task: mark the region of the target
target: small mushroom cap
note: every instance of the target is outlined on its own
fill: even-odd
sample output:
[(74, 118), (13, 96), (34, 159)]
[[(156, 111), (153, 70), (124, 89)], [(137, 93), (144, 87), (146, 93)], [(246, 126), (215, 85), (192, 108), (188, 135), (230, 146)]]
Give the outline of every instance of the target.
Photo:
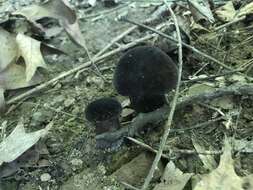
[(170, 90), (176, 87), (177, 81), (178, 71), (177, 67), (170, 57), (165, 53), (157, 47), (149, 46), (139, 46), (131, 49), (127, 52), (120, 58), (119, 62), (116, 67), (114, 74), (114, 85), (119, 94), (126, 96), (142, 96), (146, 94), (154, 95), (157, 94), (164, 94)]
[(118, 117), (122, 110), (121, 104), (115, 99), (111, 98), (102, 98), (92, 102), (86, 107), (85, 112), (86, 118), (87, 120), (92, 122), (101, 121), (107, 120), (113, 117)]

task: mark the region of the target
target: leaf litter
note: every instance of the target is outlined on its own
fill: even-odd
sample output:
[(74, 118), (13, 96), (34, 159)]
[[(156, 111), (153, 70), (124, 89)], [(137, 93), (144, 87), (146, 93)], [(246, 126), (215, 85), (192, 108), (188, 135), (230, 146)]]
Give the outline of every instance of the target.
[[(17, 121), (17, 116), (24, 115), (26, 122), (30, 125), (35, 119), (39, 125), (46, 126), (54, 119), (56, 120), (55, 127), (51, 129), (52, 137), (49, 133), (45, 143), (49, 150), (50, 159), (55, 165), (46, 169), (38, 169), (39, 173), (29, 170), (30, 174), (41, 180), (40, 174), (49, 173), (53, 181), (36, 181), (44, 188), (48, 188), (56, 179), (57, 187), (66, 182), (63, 188), (70, 189), (77, 184), (81, 184), (88, 188), (99, 189), (111, 188), (108, 181), (104, 184), (102, 179), (108, 179), (105, 170), (109, 168), (122, 174), (129, 169), (133, 170), (125, 180), (131, 185), (135, 184), (137, 178), (130, 179), (132, 174), (136, 172), (137, 165), (130, 163), (136, 163), (144, 168), (137, 171), (142, 174), (138, 178), (143, 180), (149, 167), (141, 165), (146, 158), (137, 157), (144, 152), (142, 148), (133, 145), (130, 147), (136, 151), (129, 154), (129, 150), (124, 150), (108, 157), (101, 153), (97, 153), (93, 146), (92, 133), (87, 122), (79, 119), (83, 117), (83, 109), (90, 101), (101, 96), (116, 96), (124, 102), (122, 97), (117, 96), (111, 84), (113, 63), (118, 59), (112, 59), (103, 63), (110, 68), (102, 74), (111, 82), (98, 86), (85, 79), (100, 77), (91, 72), (83, 73), (73, 80), (70, 76), (61, 82), (56, 82), (47, 93), (42, 93), (26, 101), (2, 118)], [(240, 175), (235, 172), (235, 163), (232, 157), (232, 150), (226, 139), (220, 161), (216, 163), (220, 156), (215, 154), (207, 155), (203, 154), (208, 148), (211, 152), (222, 148), (224, 133), (233, 133), (239, 140), (234, 140), (237, 145), (236, 151), (249, 154), (241, 156), (249, 157), (252, 152), (252, 141), (250, 137), (250, 128), (252, 108), (246, 97), (239, 100), (242, 109), (237, 116), (238, 123), (233, 117), (231, 122), (235, 122), (233, 126), (225, 129), (222, 123), (215, 122), (203, 128), (194, 129), (195, 124), (214, 119), (220, 115), (219, 108), (225, 114), (223, 120), (228, 120), (231, 109), (237, 109), (238, 103), (233, 97), (228, 100), (233, 102), (229, 107), (227, 101), (222, 101), (222, 104), (200, 105), (189, 106), (176, 114), (174, 125), (179, 131), (172, 135), (168, 141), (169, 147), (177, 147), (182, 152), (173, 154), (173, 150), (169, 150), (166, 154), (172, 158), (170, 162), (162, 160), (166, 167), (163, 172), (152, 183), (153, 187), (164, 190), (169, 189), (224, 189), (228, 188), (242, 189), (246, 182), (249, 190), (251, 187), (252, 176), (244, 174), (252, 170), (250, 162), (245, 170), (239, 168)], [(227, 28), (231, 33), (213, 33), (212, 27), (233, 21), (236, 17), (240, 18), (251, 13), (251, 4), (243, 4), (240, 10), (229, 8), (230, 12), (223, 7), (223, 12), (215, 11), (210, 7), (200, 3), (187, 12), (177, 13), (190, 16), (186, 30), (192, 41), (193, 45), (203, 49), (211, 55), (231, 65), (235, 62), (238, 67), (247, 60), (245, 67), (250, 66), (251, 58), (245, 55), (253, 50), (249, 45), (245, 51), (241, 50), (241, 40), (251, 33), (240, 26), (236, 28)], [(3, 30), (3, 35), (10, 36), (10, 47), (19, 47), (18, 55), (15, 48), (10, 51), (3, 50), (0, 60), (0, 103), (4, 101), (4, 92), (8, 94), (10, 89), (17, 89), (37, 84), (43, 81), (37, 68), (46, 66), (43, 56), (42, 48), (46, 43), (34, 39), (25, 33), (13, 34)], [(108, 25), (107, 18), (102, 17), (97, 21), (90, 20), (79, 22), (76, 14), (67, 1), (50, 0), (40, 5), (31, 4), (16, 11), (11, 15), (22, 15), (33, 25), (42, 24), (38, 20), (48, 17), (58, 20), (60, 25), (64, 28), (72, 40), (83, 48), (85, 44), (80, 29), (86, 30), (85, 38), (89, 40), (89, 45), (94, 47), (102, 41), (108, 41), (106, 32), (111, 33), (111, 39), (116, 36), (114, 32), (128, 26), (121, 23), (120, 27), (113, 26), (115, 15), (110, 18), (110, 31), (104, 31), (102, 26)], [(191, 74), (185, 78), (190, 80), (190, 76), (206, 76), (218, 74), (221, 69), (210, 63), (203, 65), (203, 60), (195, 56), (188, 56), (184, 68)], [(1, 158), (4, 162), (8, 161), (9, 165), (0, 176), (4, 177), (14, 174), (21, 166), (16, 161), (37, 143), (38, 137), (26, 144), (16, 149), (15, 156), (5, 155), (10, 158)], [(211, 80), (206, 82), (189, 85), (182, 92), (182, 96), (188, 93), (196, 95), (206, 90), (206, 84), (211, 84), (211, 90), (234, 83), (241, 83), (241, 80), (232, 80), (225, 76), (222, 82)], [(159, 128), (138, 134), (138, 138), (142, 138), (146, 142), (157, 148), (161, 132)], [(140, 15), (140, 20), (144, 20), (144, 14), (151, 15), (144, 11), (155, 5), (138, 7), (138, 2), (130, 9), (137, 11), (132, 16)], [(74, 169), (69, 166), (75, 158), (81, 159), (85, 164), (81, 171)], [(119, 46), (139, 36), (144, 36), (143, 30), (130, 35), (117, 44)], [(89, 39), (90, 33), (96, 33), (100, 30), (106, 34), (98, 39)], [(195, 133), (211, 145), (205, 148), (201, 142), (195, 140)], [(75, 64), (69, 64), (78, 61), (67, 58), (64, 67), (68, 68), (75, 67)], [(54, 77), (60, 69), (64, 70), (61, 65), (47, 65), (55, 70)], [(200, 180), (194, 187), (190, 187), (189, 183), (198, 175)], [(236, 35), (228, 36), (236, 29), (242, 31), (240, 38)], [(31, 138), (32, 133), (26, 133), (21, 129), (22, 138)], [(90, 12), (96, 12), (100, 2), (98, 1), (91, 8)], [(123, 187), (113, 183), (113, 189), (124, 189)], [(30, 177), (28, 184), (21, 180), (23, 184), (28, 185), (34, 185)], [(193, 19), (191, 15), (195, 12), (201, 13)], [(129, 122), (135, 115), (131, 113), (131, 117), (124, 118)], [(78, 50), (76, 57), (82, 55), (82, 50)], [(228, 44), (224, 44), (224, 39), (228, 40), (233, 49)], [(64, 104), (65, 100), (71, 100), (71, 104)], [(202, 24), (201, 19), (203, 18), (209, 22)], [(33, 165), (38, 160), (35, 153), (34, 160)], [(55, 61), (62, 63), (62, 59), (56, 58)], [(151, 164), (153, 156), (147, 158)], [(101, 165), (110, 166), (104, 170)], [(79, 58), (77, 65), (84, 60)], [(21, 55), (24, 60), (19, 63)], [(160, 124), (149, 124), (154, 127)], [(143, 7), (143, 11), (139, 11), (140, 7)], [(10, 145), (16, 143), (11, 140)], [(97, 29), (90, 26), (99, 26)], [(60, 36), (51, 36), (56, 39)], [(238, 50), (234, 48), (239, 44)], [(31, 125), (36, 128), (41, 126)], [(108, 159), (112, 161), (108, 165)], [(245, 78), (244, 83), (249, 81)], [(97, 170), (101, 173), (96, 175)], [(192, 150), (189, 155), (188, 150)]]

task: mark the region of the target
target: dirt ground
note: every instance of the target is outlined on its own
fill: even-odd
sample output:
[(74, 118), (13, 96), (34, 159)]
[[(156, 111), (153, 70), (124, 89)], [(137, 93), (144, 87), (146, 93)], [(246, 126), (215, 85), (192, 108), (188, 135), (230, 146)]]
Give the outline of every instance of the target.
[[(98, 67), (101, 71), (103, 79), (93, 67), (59, 81), (40, 92), (35, 94), (16, 104), (12, 105), (12, 110), (0, 118), (0, 123), (8, 122), (6, 134), (10, 133), (17, 124), (20, 118), (24, 118), (25, 127), (27, 131), (35, 131), (43, 128), (53, 120), (54, 124), (48, 135), (40, 142), (45, 148), (46, 152), (40, 155), (41, 164), (21, 168), (15, 174), (1, 180), (0, 189), (5, 190), (19, 189), (24, 190), (51, 189), (74, 190), (118, 190), (126, 188), (110, 175), (137, 156), (145, 153), (144, 157), (153, 158), (153, 153), (147, 152), (142, 148), (132, 143), (127, 143), (115, 152), (104, 152), (95, 149), (94, 131), (92, 125), (85, 119), (84, 110), (88, 103), (100, 97), (115, 97), (122, 102), (128, 99), (117, 94), (112, 84), (112, 80), (114, 68), (123, 52), (99, 63)], [(207, 149), (222, 150), (224, 134), (231, 135), (238, 139), (252, 140), (252, 128), (253, 123), (252, 116), (252, 97), (243, 96), (231, 97), (225, 99), (221, 98), (210, 105), (195, 104), (176, 111), (173, 124), (173, 129), (169, 137), (166, 154), (170, 148), (189, 150), (193, 150), (192, 139), (200, 143)], [(77, 12), (82, 33), (86, 40), (89, 51), (94, 55), (113, 39), (131, 26), (130, 24), (118, 21), (115, 18), (126, 10), (130, 19), (140, 21), (146, 20), (156, 8), (155, 4), (137, 3), (133, 6), (127, 5), (115, 10), (102, 14), (107, 8), (100, 4), (91, 8), (80, 7), (78, 3), (73, 3)], [(191, 45), (235, 68), (250, 60), (253, 52), (251, 23), (240, 23), (235, 26), (231, 26), (227, 32), (192, 33)], [(64, 31), (49, 42), (67, 53), (67, 55), (47, 56), (46, 60), (49, 66), (48, 79), (55, 77), (62, 72), (67, 71), (87, 61), (88, 58), (84, 50), (73, 43)], [(184, 81), (197, 72), (207, 75), (218, 74), (222, 71), (219, 66), (191, 52), (191, 54), (184, 64)], [(169, 157), (183, 172), (203, 174), (207, 172), (197, 154), (175, 153)], [(158, 149), (162, 131), (163, 122), (147, 125), (148, 130), (139, 134), (136, 138)], [(212, 80), (194, 89), (192, 83), (183, 83), (181, 87), (181, 96), (185, 95), (189, 89), (195, 92), (218, 86), (222, 83), (229, 84), (240, 82), (241, 79), (231, 76), (226, 76), (218, 80)], [(234, 159), (237, 164), (236, 172), (241, 175), (253, 173), (252, 154), (241, 153), (235, 155)], [(186, 129), (217, 117), (217, 111), (212, 107), (217, 107), (221, 112), (231, 115), (231, 121), (236, 125), (231, 128), (226, 128), (224, 119), (212, 123), (206, 126), (193, 129)], [(128, 43), (151, 32), (136, 29), (132, 34), (127, 36), (119, 43)], [(10, 91), (7, 95), (7, 99), (25, 91), (20, 90), (14, 92)], [(252, 69), (248, 66), (247, 75), (252, 76)], [(166, 159), (161, 162), (161, 167), (165, 167)], [(154, 178), (153, 184), (157, 183), (160, 179)], [(219, 161), (219, 155), (215, 155), (215, 160)], [(141, 181), (137, 181), (135, 185), (141, 185)], [(189, 184), (185, 189), (191, 189)]]

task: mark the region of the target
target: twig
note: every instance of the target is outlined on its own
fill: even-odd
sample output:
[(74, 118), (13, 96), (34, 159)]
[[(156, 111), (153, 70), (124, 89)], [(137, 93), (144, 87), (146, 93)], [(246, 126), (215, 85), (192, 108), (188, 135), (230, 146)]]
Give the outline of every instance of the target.
[(182, 43), (180, 31), (176, 16), (175, 15), (173, 11), (166, 1), (167, 0), (164, 0), (164, 3), (169, 6), (168, 7), (175, 25), (177, 34), (178, 48), (178, 75), (177, 84), (174, 97), (172, 103), (171, 108), (167, 121), (165, 125), (165, 130), (161, 140), (159, 148), (148, 175), (145, 180), (143, 185), (141, 189), (144, 190), (146, 190), (148, 187), (153, 177), (155, 171), (161, 158), (163, 150), (167, 140), (168, 136), (170, 132), (172, 122), (174, 114), (176, 107), (177, 102), (179, 95), (179, 88), (181, 83), (182, 67), (183, 63), (182, 56)]
[(219, 26), (214, 29), (214, 31), (217, 31), (229, 26), (239, 22), (245, 19), (246, 17), (247, 16), (243, 16), (241, 17), (236, 19), (224, 24)]
[[(189, 105), (201, 102), (205, 102), (206, 103), (223, 96), (236, 95), (247, 95), (252, 96), (253, 94), (253, 84), (246, 84), (244, 85), (235, 85), (228, 87), (222, 87), (212, 92), (207, 92), (192, 96), (187, 96), (179, 99), (177, 103), (177, 109), (181, 109), (188, 105)], [(152, 112), (139, 114), (132, 122), (131, 126), (128, 128), (129, 127), (124, 127), (119, 130), (109, 134), (105, 134), (99, 135), (95, 138), (119, 138), (123, 136), (129, 136), (131, 137), (135, 135), (137, 131), (141, 130), (146, 124), (150, 123), (154, 123), (162, 121), (166, 119), (168, 115), (169, 111), (169, 106), (166, 105)], [(199, 124), (191, 128), (177, 129), (171, 129), (171, 132), (177, 132), (199, 128), (204, 126), (204, 124), (210, 124), (210, 121), (208, 121), (205, 123)], [(217, 118), (217, 120), (221, 119), (222, 118)]]
[(184, 154), (195, 154), (210, 155), (215, 155), (219, 154), (218, 155), (223, 153), (222, 149), (220, 152), (219, 150), (215, 151), (207, 151), (209, 150), (198, 152), (195, 150), (179, 149), (171, 149), (170, 152)]
[[(150, 146), (136, 139), (131, 137), (127, 137), (127, 139), (128, 139), (134, 143), (144, 148), (149, 151), (154, 152), (152, 153), (156, 153), (159, 152)], [(168, 160), (170, 160), (170, 159), (167, 155), (163, 154), (162, 153), (162, 157)]]
[(250, 84), (246, 84), (242, 85), (241, 84), (237, 84), (227, 87), (222, 87), (215, 90), (211, 92), (206, 92), (191, 96), (187, 97), (184, 97), (180, 99), (177, 105), (177, 109), (179, 109), (184, 107), (187, 105), (188, 105), (200, 102), (209, 102), (215, 99), (223, 96), (236, 95), (253, 95), (253, 85), (251, 82)]
[(121, 181), (119, 182), (127, 188), (127, 189), (136, 190), (141, 190), (125, 182)]
[(106, 81), (106, 80), (99, 69), (96, 64), (93, 60), (89, 51), (86, 44), (86, 40), (84, 38), (82, 45), (82, 46), (85, 50), (89, 60), (90, 61), (92, 66), (94, 67), (97, 72), (104, 81)]
[[(5, 103), (8, 105), (14, 103), (24, 98), (29, 96), (34, 93), (38, 92), (52, 84), (53, 84), (57, 81), (66, 77), (77, 72), (78, 71), (87, 67), (91, 66), (91, 61), (89, 61), (87, 62), (82, 64), (77, 67), (70, 70), (62, 73), (56, 77), (46, 82), (39, 85), (34, 88), (23, 93), (13, 98), (12, 98)], [(123, 46), (113, 50), (99, 57), (94, 59), (94, 63), (97, 63), (103, 60), (104, 59), (109, 57), (129, 48), (134, 46), (139, 43), (150, 39), (154, 37), (156, 35), (150, 34), (142, 38), (136, 40), (128, 44), (124, 45)]]
[(137, 28), (136, 26), (132, 26), (132, 27), (128, 29), (115, 38), (107, 45), (95, 55), (95, 57), (99, 57), (100, 56), (105, 52), (114, 44), (130, 33), (136, 29)]
[[(174, 39), (173, 37), (169, 36), (168, 35), (153, 28), (136, 22), (128, 19), (124, 17), (122, 17), (121, 20), (127, 22), (141, 27), (151, 31), (157, 34), (174, 42), (178, 43), (178, 40)], [(182, 45), (187, 48), (196, 53), (212, 61), (225, 68), (229, 70), (233, 70), (232, 68), (228, 66), (216, 59), (199, 50), (194, 47), (183, 42), (182, 41)]]
[[(136, 25), (135, 25), (131, 27), (130, 28), (123, 32), (118, 36), (113, 39), (112, 40), (112, 41), (96, 54), (95, 57), (97, 57), (101, 55), (105, 52), (113, 45), (127, 35), (132, 32), (139, 27)], [(159, 7), (162, 9), (157, 9), (157, 11), (156, 11), (152, 14), (150, 18), (146, 19), (143, 23), (147, 24), (155, 22), (159, 17), (160, 19), (160, 16), (167, 10), (167, 6), (166, 8), (162, 6), (163, 7)]]
[(131, 2), (125, 2), (127, 3), (120, 6), (114, 7), (116, 8), (110, 8), (112, 9), (102, 11), (97, 13), (88, 15), (81, 18), (78, 20), (84, 20), (90, 18), (99, 16), (103, 15), (110, 14), (117, 10), (125, 7), (129, 5)]
[(196, 78), (185, 81), (181, 81), (185, 83), (190, 83), (204, 81), (217, 78), (218, 77), (229, 75), (243, 71), (242, 69), (237, 69), (237, 70), (225, 72), (220, 74), (210, 76), (201, 78)]

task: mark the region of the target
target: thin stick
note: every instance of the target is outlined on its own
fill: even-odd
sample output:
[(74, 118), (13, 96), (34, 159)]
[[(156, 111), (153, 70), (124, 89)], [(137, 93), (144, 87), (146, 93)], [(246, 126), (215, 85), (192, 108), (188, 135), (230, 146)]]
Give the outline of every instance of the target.
[(94, 56), (95, 58), (100, 56), (105, 52), (114, 44), (130, 33), (136, 29), (138, 27), (136, 26), (132, 26), (132, 27), (128, 29), (115, 38), (107, 45)]
[(125, 182), (121, 181), (119, 182), (127, 188), (127, 189), (136, 190), (141, 190)]
[(207, 150), (199, 152), (195, 151), (197, 150), (180, 149), (171, 149), (170, 152), (182, 154), (195, 154), (210, 155), (218, 155), (223, 153), (222, 149), (221, 151), (217, 150), (211, 151)]
[[(145, 143), (140, 141), (136, 139), (131, 137), (127, 137), (127, 139), (128, 139), (134, 143), (144, 148), (149, 151), (154, 152), (152, 153), (157, 153), (158, 151), (153, 148)], [(167, 155), (163, 154), (162, 153), (162, 157), (168, 160), (170, 160), (170, 159)]]
[[(8, 105), (14, 103), (24, 98), (29, 96), (34, 93), (38, 92), (52, 84), (53, 84), (59, 80), (64, 78), (70, 75), (75, 73), (80, 70), (85, 68), (91, 66), (91, 61), (89, 61), (87, 62), (82, 64), (77, 67), (70, 70), (62, 73), (56, 77), (46, 82), (39, 85), (34, 88), (23, 93), (17, 96), (12, 98), (5, 103)], [(134, 46), (139, 43), (150, 39), (154, 37), (156, 35), (152, 34), (149, 34), (142, 38), (136, 40), (128, 44), (124, 45), (123, 46), (113, 50), (97, 58), (94, 58), (94, 63), (97, 63), (103, 60), (104, 59), (109, 57), (129, 48)]]
[(89, 60), (91, 63), (91, 64), (95, 69), (100, 76), (105, 82), (106, 80), (103, 76), (101, 72), (94, 61), (93, 60), (86, 44), (86, 40), (84, 38), (83, 42), (84, 41), (82, 44), (82, 46), (85, 50)]
[(153, 177), (155, 171), (161, 158), (163, 151), (164, 148), (167, 141), (168, 136), (170, 132), (172, 122), (176, 106), (179, 95), (179, 88), (181, 83), (182, 67), (183, 63), (182, 56), (182, 43), (180, 31), (176, 16), (171, 8), (168, 4), (166, 0), (164, 0), (164, 3), (169, 6), (168, 7), (175, 25), (177, 34), (178, 48), (178, 75), (177, 84), (174, 97), (172, 103), (171, 108), (167, 121), (165, 125), (165, 130), (160, 143), (159, 149), (154, 160), (148, 175), (146, 178), (144, 183), (141, 189), (144, 190), (146, 190), (148, 187)]
[(219, 26), (214, 29), (214, 31), (217, 31), (229, 26), (239, 22), (245, 19), (247, 17), (245, 16), (238, 18), (229, 22)]
[(229, 75), (231, 75), (235, 73), (237, 73), (243, 71), (242, 69), (236, 69), (238, 70), (230, 71), (223, 73), (219, 74), (206, 77), (200, 78), (196, 78), (185, 81), (182, 82), (187, 83), (199, 82), (209, 80), (214, 79), (218, 77)]
[[(178, 40), (175, 39), (168, 35), (153, 28), (143, 24), (139, 23), (136, 22), (123, 17), (122, 16), (121, 20), (127, 22), (141, 27), (151, 31), (164, 37), (165, 38), (177, 43), (178, 43)], [(225, 68), (229, 70), (233, 70), (232, 68), (228, 66), (216, 59), (199, 50), (194, 47), (187, 44), (183, 42), (182, 41), (182, 45), (187, 48), (196, 53), (208, 59)]]

